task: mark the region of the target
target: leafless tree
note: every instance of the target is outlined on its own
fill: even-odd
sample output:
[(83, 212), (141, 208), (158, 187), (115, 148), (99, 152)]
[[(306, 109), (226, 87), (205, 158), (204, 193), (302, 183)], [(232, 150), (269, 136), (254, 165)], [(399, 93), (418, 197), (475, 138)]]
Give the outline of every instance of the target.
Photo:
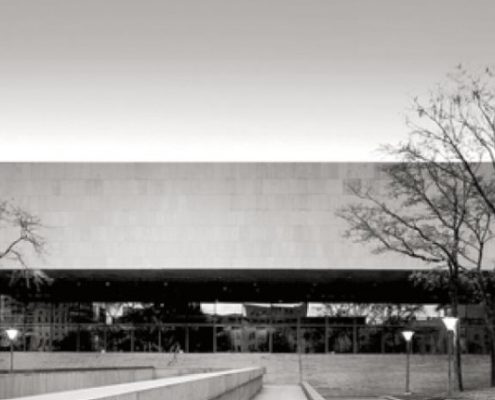
[(490, 67), (474, 75), (459, 65), (454, 72), (449, 75), (449, 81), (432, 92), (426, 101), (414, 100), (413, 112), (417, 117), (410, 121), (411, 131), (408, 143), (400, 145), (394, 149), (401, 158), (408, 158), (409, 153), (414, 149), (414, 160), (431, 164), (441, 169), (443, 160), (459, 164), (463, 167), (449, 171), (454, 179), (464, 182), (474, 189), (479, 198), (472, 206), (476, 211), (468, 213), (464, 223), (466, 230), (470, 232), (467, 245), (479, 254), (469, 263), (472, 267), (462, 281), (473, 289), (471, 293), (483, 305), (486, 326), (491, 339), (491, 384), (495, 387), (495, 301), (493, 297), (495, 284), (493, 260), (484, 260), (486, 245), (492, 237), (491, 226), (495, 218), (495, 75)]
[(3, 264), (11, 263), (21, 267), (21, 268), (14, 270), (11, 276), (11, 284), (15, 283), (21, 279), (29, 289), (33, 283), (36, 288), (52, 280), (42, 271), (31, 267), (27, 258), (28, 254), (33, 253), (39, 256), (43, 254), (45, 246), (45, 242), (40, 232), (42, 226), (39, 218), (23, 209), (7, 201), (0, 201), (0, 233), (1, 241), (0, 260), (4, 261)]
[(456, 161), (462, 164), (463, 168), (458, 178), (470, 180), (488, 209), (495, 215), (495, 182), (493, 178), (495, 173), (495, 76), (491, 68), (486, 68), (482, 73), (474, 75), (470, 73), (460, 65), (449, 77), (449, 81), (430, 94), (429, 98), (425, 102), (415, 98), (413, 105), (413, 112), (417, 117), (413, 120), (408, 121), (412, 129), (409, 140), (416, 147), (421, 146), (421, 150), (417, 155), (418, 160), (429, 162), (435, 162), (439, 160), (450, 161)]
[[(366, 188), (353, 184), (350, 190), (361, 201), (341, 209), (338, 214), (348, 222), (346, 236), (356, 241), (373, 243), (375, 252), (396, 252), (416, 259), (420, 262), (445, 270), (453, 315), (457, 315), (460, 293), (464, 289), (467, 277), (477, 294), (476, 298), (484, 305), (487, 326), (492, 342), (492, 384), (495, 385), (495, 347), (493, 285), (485, 260), (487, 244), (493, 239), (492, 227), (495, 216), (495, 87), (488, 84), (494, 78), (489, 70), (484, 71), (483, 78), (473, 79), (460, 67), (450, 78), (449, 84), (432, 92), (426, 102), (414, 101), (415, 119), (408, 122), (412, 129), (407, 142), (394, 146), (387, 146), (383, 148), (399, 162), (383, 166), (384, 189), (382, 193), (377, 193), (376, 188)], [(456, 363), (459, 385), (462, 390), (461, 355), (457, 345)], [(426, 278), (427, 284), (434, 285), (435, 280)]]
[(367, 322), (369, 324), (375, 325), (386, 324), (395, 324), (406, 323), (414, 318), (416, 313), (423, 310), (423, 305), (407, 304), (388, 304), (380, 303), (373, 304), (361, 303), (324, 303), (324, 307), (321, 311), (324, 315), (334, 317), (351, 317), (366, 316)]
[[(385, 193), (379, 194), (373, 189), (354, 186), (349, 189), (361, 201), (356, 204), (351, 204), (341, 209), (338, 214), (348, 222), (346, 236), (357, 242), (372, 242), (376, 253), (388, 251), (399, 253), (416, 259), (421, 262), (448, 270), (448, 289), (452, 305), (453, 316), (458, 314), (459, 294), (459, 276), (462, 269), (474, 267), (482, 263), (484, 244), (492, 237), (489, 233), (490, 217), (469, 181), (455, 178), (461, 164), (444, 163), (436, 165), (429, 163), (419, 163), (408, 159), (403, 163), (392, 164), (382, 168), (386, 178)], [(461, 355), (459, 350), (456, 357), (459, 387), (462, 390)], [(471, 228), (477, 230), (482, 240), (481, 246), (473, 245)]]

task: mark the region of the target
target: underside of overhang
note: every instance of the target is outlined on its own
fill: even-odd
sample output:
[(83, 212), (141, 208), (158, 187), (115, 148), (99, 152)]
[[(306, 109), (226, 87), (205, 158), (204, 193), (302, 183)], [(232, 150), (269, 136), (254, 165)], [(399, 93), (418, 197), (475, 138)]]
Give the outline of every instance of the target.
[(384, 269), (244, 269), (53, 269), (45, 272), (53, 279), (53, 283), (44, 285), (38, 289), (28, 288), (20, 280), (15, 285), (10, 284), (11, 270), (0, 270), (0, 287), (1, 293), (11, 294), (20, 299), (35, 301), (69, 302), (76, 301), (131, 301), (154, 302), (166, 301), (183, 302), (292, 302), (309, 301), (313, 302), (406, 303), (437, 303), (446, 301), (446, 293), (427, 291), (414, 285), (410, 278), (412, 270)]

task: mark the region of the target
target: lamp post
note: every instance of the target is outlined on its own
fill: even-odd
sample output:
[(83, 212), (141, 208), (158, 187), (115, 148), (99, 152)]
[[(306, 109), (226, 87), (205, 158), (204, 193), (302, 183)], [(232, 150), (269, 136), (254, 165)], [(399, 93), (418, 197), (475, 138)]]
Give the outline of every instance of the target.
[(10, 328), (5, 331), (10, 342), (10, 373), (12, 373), (14, 364), (13, 365), (14, 351), (14, 342), (19, 334), (19, 330), (14, 328)]
[(454, 342), (455, 333), (458, 321), (458, 318), (454, 317), (443, 317), (442, 320), (448, 332), (448, 396), (452, 395), (453, 388), (452, 381), (452, 361)]
[(411, 395), (410, 388), (410, 357), (412, 346), (412, 338), (415, 332), (410, 330), (406, 330), (401, 332), (406, 342), (406, 381), (405, 394), (409, 395), (410, 393)]

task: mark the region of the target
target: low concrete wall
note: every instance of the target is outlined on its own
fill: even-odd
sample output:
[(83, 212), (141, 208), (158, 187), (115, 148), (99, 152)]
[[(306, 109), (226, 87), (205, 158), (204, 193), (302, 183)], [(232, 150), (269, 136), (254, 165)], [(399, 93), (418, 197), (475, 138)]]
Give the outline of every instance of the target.
[[(236, 369), (248, 367), (265, 367), (266, 371), (264, 382), (270, 384), (294, 384), (299, 382), (298, 361), (297, 354), (242, 353), (180, 353), (175, 361), (172, 353), (151, 353), (109, 352), (105, 353), (87, 352), (15, 352), (15, 368), (25, 369), (30, 368), (42, 369), (58, 368), (116, 367), (133, 366), (155, 366), (157, 377), (163, 377), (206, 372), (213, 372), (230, 369)], [(0, 369), (7, 369), (9, 365), (9, 352), (0, 352)]]
[(303, 382), (302, 381), (301, 386), (308, 400), (324, 400), (324, 398), (307, 382)]
[(107, 400), (219, 400), (250, 400), (261, 390), (264, 368), (246, 368), (244, 369), (167, 378), (93, 388), (18, 398), (16, 400)]
[(138, 367), (136, 368), (72, 369), (68, 370), (18, 371), (14, 373), (0, 374), (0, 399), (63, 391), (86, 388), (154, 379), (154, 368), (150, 367)]

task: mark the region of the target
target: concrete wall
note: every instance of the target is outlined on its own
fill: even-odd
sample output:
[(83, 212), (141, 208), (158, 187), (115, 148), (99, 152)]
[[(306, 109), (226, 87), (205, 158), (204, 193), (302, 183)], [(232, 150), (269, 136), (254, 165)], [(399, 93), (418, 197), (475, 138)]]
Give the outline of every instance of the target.
[(11, 374), (0, 374), (0, 397), (1, 399), (62, 391), (108, 385), (154, 379), (154, 368), (132, 368), (120, 369), (114, 368), (112, 369), (103, 369), (60, 371), (39, 371), (19, 372)]
[[(302, 371), (300, 375), (298, 354), (269, 354), (265, 353), (233, 354), (228, 353), (204, 354), (180, 354), (176, 364), (168, 365), (172, 358), (171, 354), (149, 353), (41, 353), (16, 353), (16, 365), (20, 368), (33, 367), (37, 368), (87, 366), (99, 366), (152, 365), (157, 368), (157, 376), (167, 376), (185, 373), (259, 366), (266, 368), (264, 382), (268, 384), (293, 384), (299, 382), (301, 377), (327, 396), (371, 396), (402, 392), (405, 384), (405, 355), (401, 354), (315, 354), (302, 356)], [(413, 355), (411, 361), (411, 390), (421, 389), (433, 393), (444, 391), (447, 386), (447, 360), (445, 355)], [(489, 386), (489, 356), (465, 355), (463, 360), (466, 388), (485, 387)], [(0, 367), (8, 368), (8, 353), (0, 353)]]
[[(367, 163), (0, 163), (0, 200), (7, 199), (39, 216), (46, 227), (43, 231), (48, 248), (43, 259), (33, 257), (28, 261), (32, 267), (49, 268), (264, 268), (410, 267), (417, 267), (417, 261), (389, 254), (373, 255), (366, 246), (353, 244), (341, 238), (346, 222), (335, 217), (335, 210), (354, 199), (346, 190), (346, 182), (359, 180), (365, 185), (380, 186), (382, 177), (377, 164)], [(0, 244), (9, 236), (3, 230), (0, 234)]]
[(264, 370), (260, 367), (220, 372), (192, 375), (181, 377), (166, 378), (118, 385), (49, 394), (30, 397), (24, 399), (37, 400), (57, 400), (61, 399), (82, 400), (155, 400), (162, 399), (177, 400), (181, 399), (194, 400), (251, 400), (261, 389)]

